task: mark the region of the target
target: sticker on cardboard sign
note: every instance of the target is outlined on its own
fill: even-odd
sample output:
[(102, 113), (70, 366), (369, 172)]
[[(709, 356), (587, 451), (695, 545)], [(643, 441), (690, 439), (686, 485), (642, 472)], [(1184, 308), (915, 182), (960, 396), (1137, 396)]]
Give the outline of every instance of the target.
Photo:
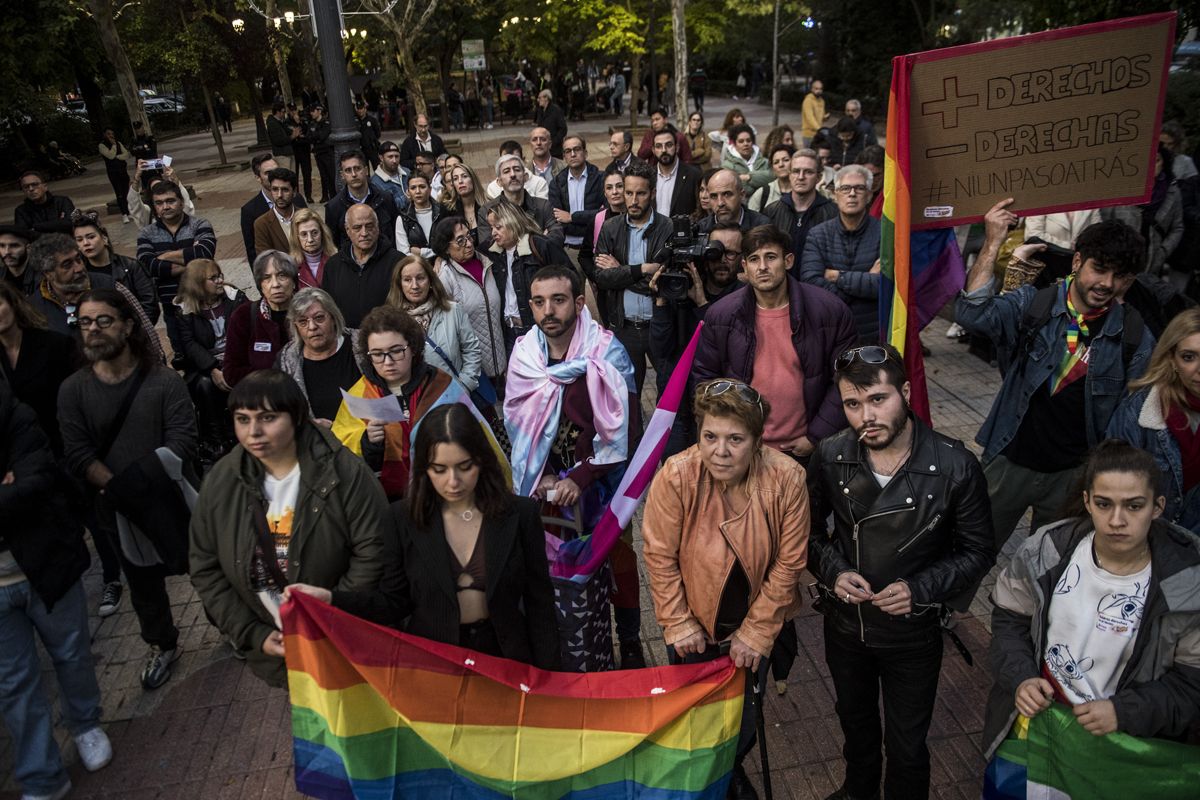
[(949, 218), (953, 216), (954, 206), (931, 206), (925, 208), (923, 213), (926, 219), (934, 219)]

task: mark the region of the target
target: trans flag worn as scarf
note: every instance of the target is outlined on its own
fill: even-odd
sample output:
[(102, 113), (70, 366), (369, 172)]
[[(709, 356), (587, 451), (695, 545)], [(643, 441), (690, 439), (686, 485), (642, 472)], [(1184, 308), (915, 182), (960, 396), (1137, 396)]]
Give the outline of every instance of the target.
[(517, 495), (530, 496), (537, 486), (559, 426), (564, 386), (585, 377), (596, 429), (592, 463), (609, 464), (624, 461), (628, 456), (629, 395), (635, 391), (632, 364), (627, 353), (611, 332), (594, 321), (585, 306), (579, 313), (574, 334), (564, 359), (559, 363), (550, 365), (545, 336), (537, 326), (515, 343), (510, 363), (504, 409), (505, 424), (512, 443), (513, 489)]

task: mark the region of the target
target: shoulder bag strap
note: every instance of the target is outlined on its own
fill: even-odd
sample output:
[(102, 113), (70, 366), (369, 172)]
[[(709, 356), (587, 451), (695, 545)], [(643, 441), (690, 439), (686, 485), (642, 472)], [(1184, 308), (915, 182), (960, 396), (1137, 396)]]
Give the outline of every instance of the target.
[(461, 378), (457, 369), (454, 365), (452, 361), (442, 348), (426, 334), (426, 343), (434, 349), (436, 353), (440, 356), (447, 365), (455, 378), (461, 382)]
[(139, 368), (135, 374), (133, 382), (127, 391), (113, 421), (109, 427), (101, 444), (97, 451), (97, 460), (103, 462), (107, 457), (118, 436), (131, 409), (132, 404), (146, 377), (147, 370)]

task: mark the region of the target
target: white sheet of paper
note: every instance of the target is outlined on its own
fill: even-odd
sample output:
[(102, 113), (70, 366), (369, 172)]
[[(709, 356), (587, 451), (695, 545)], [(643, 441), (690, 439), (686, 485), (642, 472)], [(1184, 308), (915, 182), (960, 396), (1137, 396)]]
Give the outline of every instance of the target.
[(344, 401), (351, 415), (361, 420), (374, 420), (387, 423), (407, 421), (407, 416), (401, 407), (398, 398), (393, 395), (380, 398), (364, 398), (351, 395), (342, 388), (341, 393)]

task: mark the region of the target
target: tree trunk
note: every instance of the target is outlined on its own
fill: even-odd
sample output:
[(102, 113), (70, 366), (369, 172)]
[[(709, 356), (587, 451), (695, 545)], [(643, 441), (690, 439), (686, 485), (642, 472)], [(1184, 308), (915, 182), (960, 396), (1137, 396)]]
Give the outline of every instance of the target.
[(89, 124), (93, 137), (98, 141), (102, 136), (104, 131), (109, 125), (103, 104), (103, 90), (96, 82), (93, 76), (76, 61), (73, 65), (76, 81), (85, 104)]
[(279, 31), (275, 28), (274, 20), (280, 17), (275, 0), (266, 0), (267, 28), (267, 36), (277, 74), (279, 79), (281, 93), (285, 104), (291, 104), (293, 100), (290, 78), (287, 73), (287, 65), (281, 47), (281, 37)]
[(228, 164), (225, 152), (220, 124), (216, 116), (211, 94), (207, 84), (203, 80), (200, 83), (210, 123), (210, 127), (217, 147), (220, 163), (223, 165)]
[(688, 107), (688, 57), (685, 18), (686, 0), (672, 0), (672, 25), (674, 53), (676, 117), (677, 128), (681, 131), (687, 131)]
[(99, 29), (100, 38), (107, 57), (115, 71), (120, 92), (131, 122), (140, 121), (144, 130), (148, 135), (153, 131), (138, 92), (138, 82), (122, 44), (116, 27), (110, 0), (88, 0), (88, 6)]
[[(308, 76), (312, 82), (310, 86), (318, 98), (325, 98), (324, 82), (317, 56), (318, 49), (311, 25), (301, 21), (300, 26), (303, 32), (303, 46)], [(300, 0), (300, 13), (311, 16), (312, 12), (309, 0)]]
[(268, 145), (269, 141), (262, 112), (262, 106), (259, 95), (260, 89), (249, 79), (243, 81), (249, 90), (249, 102), (254, 119), (256, 128), (256, 145)]
[(778, 51), (780, 32), (780, 20), (781, 0), (775, 0), (774, 7), (773, 35), (772, 40), (772, 103), (773, 127), (779, 126), (779, 121), (780, 76), (778, 66), (779, 60)]
[(638, 101), (642, 90), (641, 71), (641, 62), (639, 54), (634, 54), (633, 59), (632, 70), (630, 78), (630, 91), (631, 91), (629, 108), (630, 120), (630, 129), (636, 127), (638, 119)]
[(406, 87), (410, 106), (414, 115), (427, 115), (428, 110), (417, 67), (400, 31), (394, 30), (397, 47), (397, 59)]

